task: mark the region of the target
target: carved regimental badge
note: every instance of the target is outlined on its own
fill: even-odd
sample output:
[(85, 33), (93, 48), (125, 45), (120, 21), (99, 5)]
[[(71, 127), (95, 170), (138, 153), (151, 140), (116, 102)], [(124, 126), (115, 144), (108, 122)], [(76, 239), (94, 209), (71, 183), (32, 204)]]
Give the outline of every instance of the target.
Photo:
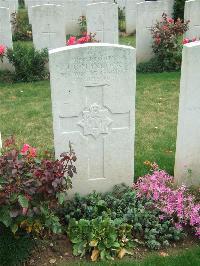
[(91, 135), (95, 137), (96, 138), (101, 134), (108, 134), (110, 126), (113, 121), (108, 117), (109, 111), (106, 109), (104, 109), (99, 105), (95, 103), (90, 106), (90, 107), (83, 111), (82, 112), (82, 120), (77, 124), (80, 125), (82, 128), (83, 126), (83, 134), (86, 135)]

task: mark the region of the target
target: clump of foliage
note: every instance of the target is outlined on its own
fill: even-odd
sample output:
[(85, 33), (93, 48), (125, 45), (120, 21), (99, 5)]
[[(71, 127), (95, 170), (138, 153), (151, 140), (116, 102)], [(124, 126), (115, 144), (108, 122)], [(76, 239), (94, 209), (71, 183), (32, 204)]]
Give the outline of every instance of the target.
[[(127, 226), (131, 232), (127, 238), (127, 246), (138, 244), (153, 249), (169, 246), (172, 241), (179, 240), (185, 236), (182, 228), (176, 228), (176, 227), (171, 220), (171, 218), (166, 216), (163, 219), (163, 212), (156, 208), (155, 207), (152, 200), (145, 197), (139, 198), (137, 194), (137, 191), (124, 185), (120, 185), (115, 187), (111, 192), (104, 194), (94, 192), (86, 196), (81, 196), (76, 194), (72, 201), (65, 203), (63, 209), (59, 211), (59, 215), (62, 216), (62, 220), (68, 225), (68, 234), (73, 245), (74, 255), (84, 255), (88, 252), (93, 255), (93, 252), (98, 252), (98, 257), (102, 258), (100, 248), (91, 246), (90, 242), (93, 240), (99, 239), (99, 230), (96, 224), (104, 224), (104, 219), (116, 227), (115, 234), (117, 234), (122, 225)], [(103, 244), (103, 251), (106, 251), (106, 258), (118, 256), (121, 251), (125, 255), (128, 250), (126, 245), (122, 247), (121, 245), (115, 249), (111, 246), (107, 250)], [(88, 230), (83, 228), (84, 225), (87, 225)], [(93, 229), (94, 225), (97, 229)], [(101, 241), (97, 243), (100, 245)]]
[(118, 19), (119, 23), (118, 21), (119, 25), (119, 28), (120, 32), (125, 32), (126, 28), (125, 17), (125, 8), (121, 9), (122, 8), (118, 7)]
[(84, 16), (80, 16), (78, 20), (78, 21), (80, 28), (80, 32), (82, 35), (86, 35), (87, 33), (87, 24), (86, 17)]
[(75, 219), (71, 219), (69, 223), (68, 230), (68, 235), (70, 239), (73, 244), (73, 253), (76, 257), (77, 255), (83, 256), (87, 254), (85, 253), (90, 253), (92, 261), (96, 261), (99, 257), (104, 260), (105, 259), (111, 259), (117, 256), (122, 257), (128, 252), (125, 248), (132, 246), (131, 241), (131, 232), (132, 226), (124, 223), (122, 220), (113, 220), (108, 217), (102, 217), (100, 216), (91, 220), (81, 219), (77, 222)]
[(164, 171), (159, 170), (157, 164), (153, 165), (152, 173), (140, 178), (134, 186), (137, 192), (137, 196), (142, 199), (144, 197), (153, 201), (153, 206), (164, 214), (162, 217), (164, 219), (167, 217), (171, 219), (172, 223), (178, 228), (182, 229), (185, 225), (189, 225), (194, 231), (197, 236), (200, 237), (200, 203), (196, 203), (196, 198), (192, 195), (187, 187), (183, 185), (179, 187), (173, 186), (174, 178), (170, 176)]
[(157, 59), (157, 61), (161, 62), (163, 71), (168, 71), (179, 70), (181, 66), (182, 50), (182, 44), (180, 40), (180, 39), (183, 35), (188, 29), (188, 27), (189, 21), (183, 22), (179, 19), (178, 18), (175, 22), (172, 18), (170, 18), (164, 13), (162, 16), (162, 20), (157, 22), (156, 23), (151, 29), (151, 32), (153, 40), (153, 44), (152, 46), (155, 58)]
[(30, 255), (31, 252), (34, 247), (34, 241), (30, 235), (26, 234), (27, 235), (21, 234), (20, 233), (20, 238), (18, 235), (17, 237), (7, 228), (2, 224), (0, 222), (0, 265), (3, 266), (19, 266), (26, 262), (26, 261)]
[(175, 0), (174, 5), (174, 12), (173, 16), (175, 20), (179, 18), (182, 19), (184, 19), (184, 9), (186, 0)]
[(14, 75), (14, 79), (17, 81), (30, 82), (44, 79), (48, 77), (48, 74), (46, 69), (46, 65), (48, 61), (48, 50), (46, 49), (40, 50), (42, 51), (37, 50), (32, 46), (26, 44), (20, 43), (16, 43), (13, 49), (8, 49), (6, 55), (9, 61), (14, 67), (15, 71)]
[(13, 138), (9, 138), (4, 144), (1, 156), (0, 157), (0, 221), (14, 233), (21, 229), (29, 233), (34, 233), (39, 234), (45, 229), (55, 233), (61, 232), (61, 225), (58, 218), (55, 214), (55, 209), (64, 201), (68, 189), (70, 189), (72, 184), (71, 179), (76, 171), (74, 164), (76, 160), (75, 154), (70, 145), (70, 151), (62, 154), (60, 159), (54, 160), (50, 158), (47, 153), (41, 160), (37, 155), (36, 149), (27, 144), (26, 143), (20, 151), (16, 146)]
[(20, 9), (17, 13), (13, 13), (11, 18), (11, 22), (13, 30), (13, 40), (16, 41), (20, 40), (23, 41), (28, 41), (32, 40), (32, 29), (30, 24), (29, 23), (28, 15), (27, 10), (23, 9)]
[(141, 63), (140, 62), (137, 66), (137, 72), (142, 73), (153, 73), (151, 72), (159, 73), (163, 72), (163, 67), (161, 62), (155, 57), (154, 57), (147, 62)]

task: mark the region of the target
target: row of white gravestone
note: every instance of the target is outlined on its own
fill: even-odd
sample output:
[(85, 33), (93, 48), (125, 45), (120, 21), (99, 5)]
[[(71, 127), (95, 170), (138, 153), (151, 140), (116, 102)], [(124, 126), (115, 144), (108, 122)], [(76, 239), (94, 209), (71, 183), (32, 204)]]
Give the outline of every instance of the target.
[[(37, 5), (50, 4), (60, 5), (63, 6), (63, 14), (65, 22), (65, 34), (76, 34), (80, 33), (80, 28), (78, 23), (78, 19), (82, 16), (86, 16), (86, 7), (88, 4), (102, 2), (102, 0), (27, 0), (27, 5), (29, 18), (29, 22), (32, 24), (34, 18), (32, 12), (32, 7)], [(103, 1), (113, 3), (113, 0), (105, 0)]]
[[(86, 44), (56, 49), (49, 51), (50, 65), (51, 87), (55, 153), (58, 158), (61, 153), (67, 150), (69, 141), (72, 142), (78, 158), (77, 163), (78, 174), (73, 179), (73, 189), (71, 193), (78, 192), (82, 194), (86, 194), (94, 190), (104, 192), (108, 190), (114, 185), (123, 182), (131, 186), (134, 176), (134, 152), (135, 118), (136, 53), (134, 48), (126, 46), (106, 44)], [(200, 145), (199, 141), (200, 133), (200, 92), (199, 88), (200, 80), (199, 72), (200, 66), (200, 41), (184, 46), (180, 95), (180, 100), (176, 154), (175, 177), (179, 183), (183, 182), (189, 184), (200, 184)], [(192, 180), (188, 175), (188, 169), (192, 174)]]
[[(66, 46), (65, 23), (64, 11), (63, 6), (59, 5), (49, 4), (45, 4), (43, 5), (32, 6), (32, 26), (33, 42), (36, 49), (40, 49), (45, 48), (51, 49)], [(100, 42), (113, 43), (118, 43), (118, 10), (117, 5), (113, 3), (96, 3), (87, 5), (86, 15), (87, 19), (87, 31), (96, 34), (95, 39)]]

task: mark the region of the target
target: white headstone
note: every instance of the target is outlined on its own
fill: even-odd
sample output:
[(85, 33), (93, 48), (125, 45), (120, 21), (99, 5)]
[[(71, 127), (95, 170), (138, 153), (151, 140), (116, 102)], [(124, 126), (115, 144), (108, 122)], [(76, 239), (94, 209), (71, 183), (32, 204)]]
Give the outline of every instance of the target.
[(200, 87), (200, 42), (195, 42), (184, 45), (183, 51), (183, 55), (181, 75), (180, 93), (179, 108), (178, 125), (177, 132), (176, 155), (175, 164), (175, 178), (179, 183), (183, 182), (190, 185), (194, 185), (200, 184), (200, 140)]
[(184, 17), (185, 15), (185, 20), (190, 20), (189, 26), (189, 30), (186, 32), (185, 37), (189, 38), (191, 39), (195, 37), (199, 39), (200, 37), (200, 0), (191, 0), (185, 2), (185, 12)]
[(80, 27), (78, 21), (80, 17), (81, 15), (82, 17), (82, 6), (80, 0), (76, 1), (72, 0), (67, 0), (69, 1), (64, 1), (65, 22), (65, 33), (68, 34), (79, 34), (80, 32)]
[(105, 2), (114, 3), (114, 0), (78, 0), (81, 2), (82, 10), (82, 15), (85, 16), (86, 16), (86, 8), (88, 4), (97, 3), (101, 2)]
[(137, 63), (146, 62), (150, 60), (153, 56), (152, 45), (153, 41), (150, 29), (157, 22), (155, 21), (159, 21), (162, 19), (162, 15), (164, 12), (167, 13), (167, 9), (166, 5), (163, 5), (163, 2), (159, 1), (148, 1), (146, 2), (138, 3), (137, 6), (136, 30), (136, 39), (137, 59)]
[(87, 32), (90, 33), (96, 33), (96, 40), (100, 42), (117, 44), (118, 42), (118, 7), (116, 4), (112, 3), (100, 2), (102, 3), (98, 3), (92, 4), (87, 5), (86, 15), (87, 23)]
[(175, 0), (159, 0), (163, 2), (166, 7), (166, 14), (170, 17), (174, 16), (173, 15), (174, 9), (174, 4)]
[(68, 143), (71, 142), (78, 158), (77, 163), (78, 174), (73, 179), (73, 192), (78, 192), (82, 194), (86, 194), (94, 190), (101, 191), (107, 191), (114, 185), (124, 182), (128, 185), (132, 184), (134, 172), (134, 148), (135, 114), (135, 92), (136, 74), (135, 49), (131, 47), (125, 46), (98, 43), (78, 45), (52, 50), (49, 53), (52, 99), (54, 134), (54, 141), (56, 157), (68, 149)]
[[(63, 5), (63, 4), (65, 0), (30, 0), (26, 0), (26, 3), (28, 11), (29, 23), (33, 24), (32, 23), (32, 7), (37, 5), (52, 4), (59, 5)], [(67, 1), (69, 0), (66, 0)]]
[(65, 27), (64, 15), (63, 6), (47, 4), (47, 5), (36, 6), (32, 7), (32, 26), (33, 42), (36, 49), (41, 49), (46, 48), (51, 49), (65, 46), (66, 44)]
[[(0, 7), (0, 44), (3, 45), (8, 48), (12, 48), (13, 46), (12, 39), (12, 35), (10, 19), (10, 13), (9, 9), (4, 7)], [(0, 59), (0, 69), (3, 70), (7, 69), (8, 70), (12, 70), (12, 68), (10, 64), (9, 64), (7, 59), (5, 58), (4, 58), (2, 63)]]
[(126, 28), (126, 32), (127, 34), (131, 34), (135, 32), (136, 28), (136, 4), (142, 1), (140, 0), (128, 0), (124, 3), (126, 3), (125, 8), (125, 14)]
[(13, 12), (17, 12), (18, 8), (18, 0), (0, 0), (0, 7), (4, 7), (9, 8), (10, 14), (15, 13)]

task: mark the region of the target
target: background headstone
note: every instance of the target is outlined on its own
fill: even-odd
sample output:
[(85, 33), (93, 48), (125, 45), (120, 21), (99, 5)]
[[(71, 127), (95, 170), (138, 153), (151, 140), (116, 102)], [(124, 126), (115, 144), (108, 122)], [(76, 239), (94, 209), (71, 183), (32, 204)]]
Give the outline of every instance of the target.
[(86, 44), (66, 47), (49, 51), (51, 85), (55, 152), (57, 158), (63, 152), (68, 150), (68, 143), (71, 142), (76, 153), (77, 157), (77, 165), (78, 174), (74, 176), (72, 193), (77, 192), (82, 194), (86, 194), (95, 190), (104, 192), (110, 189), (115, 185), (123, 182), (130, 186), (133, 182), (134, 168), (134, 146), (135, 124), (135, 90), (136, 74), (135, 49), (131, 47), (117, 45), (94, 43), (96, 44)]
[(96, 37), (95, 35), (96, 40), (100, 42), (117, 44), (118, 42), (118, 12), (118, 8), (117, 4), (111, 3), (102, 2), (100, 3), (91, 4), (87, 5), (86, 15), (87, 23), (87, 32), (90, 33), (96, 33)]
[(167, 7), (160, 1), (149, 1), (147, 2), (142, 2), (137, 4), (137, 8), (136, 29), (136, 39), (137, 59), (137, 63), (146, 62), (150, 60), (153, 56), (152, 45), (153, 41), (150, 29), (157, 22), (155, 21), (159, 21), (162, 19), (162, 15), (164, 12), (167, 13)]
[(4, 7), (9, 8), (10, 14), (15, 13), (13, 12), (17, 12), (18, 8), (18, 0), (0, 0), (0, 7)]
[(35, 5), (32, 9), (32, 26), (33, 42), (36, 49), (41, 49), (46, 48), (51, 49), (65, 46), (66, 44), (65, 28), (64, 13), (63, 6), (47, 4), (46, 5), (36, 6)]
[(180, 95), (179, 106), (178, 124), (177, 133), (176, 153), (175, 164), (175, 179), (180, 183), (184, 182), (189, 185), (200, 185), (200, 117), (200, 51), (200, 42), (195, 42), (184, 45), (183, 51), (183, 55), (181, 75)]
[[(10, 13), (9, 9), (4, 7), (0, 7), (0, 44), (5, 46), (8, 48), (13, 48), (12, 35), (10, 17)], [(11, 70), (13, 69), (6, 58), (4, 58), (2, 63), (0, 59), (0, 69), (3, 70)]]
[(194, 0), (190, 1), (186, 1), (185, 4), (185, 8), (184, 19), (186, 20), (190, 20), (189, 26), (189, 30), (185, 33), (185, 37), (190, 38), (190, 39), (195, 38), (195, 37), (199, 39), (200, 37), (200, 0)]
[(127, 34), (131, 34), (135, 32), (136, 30), (136, 4), (142, 1), (140, 0), (128, 0), (124, 3), (126, 3), (125, 8), (125, 14), (126, 28), (126, 32)]

